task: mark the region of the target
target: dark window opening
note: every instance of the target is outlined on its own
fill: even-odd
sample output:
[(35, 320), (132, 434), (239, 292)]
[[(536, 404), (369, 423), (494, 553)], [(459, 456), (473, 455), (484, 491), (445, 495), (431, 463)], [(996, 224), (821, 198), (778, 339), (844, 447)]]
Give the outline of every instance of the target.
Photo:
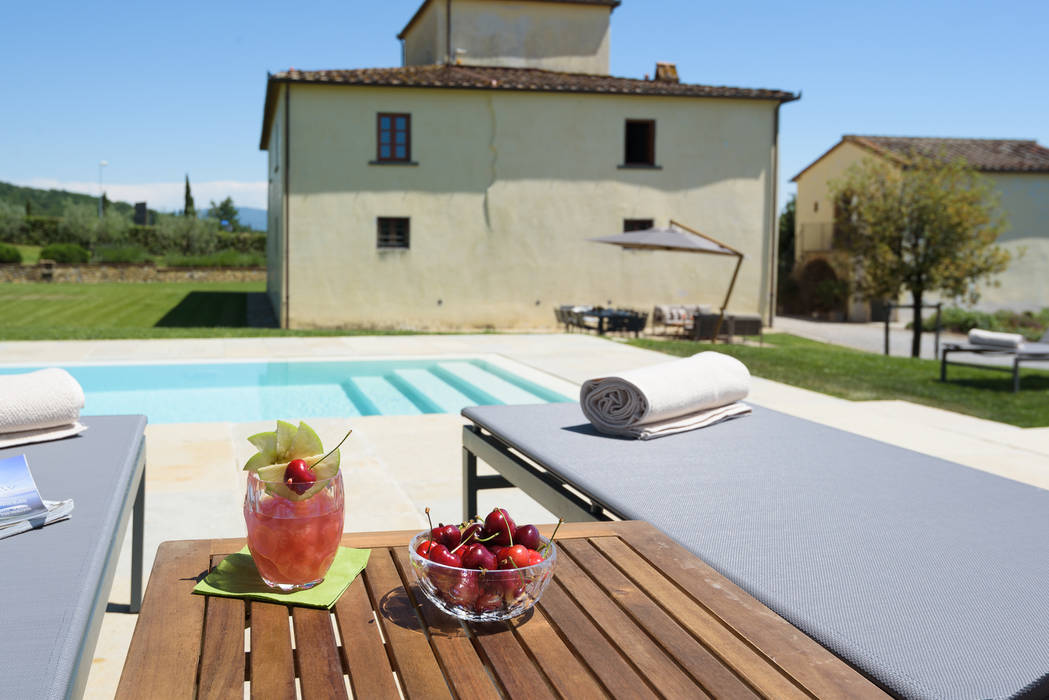
[(625, 131), (625, 156), (624, 165), (655, 165), (655, 120), (627, 120)]
[(411, 141), (410, 134), (411, 114), (379, 113), (377, 119), (377, 160), (381, 162), (400, 161), (411, 161)]
[(640, 231), (654, 228), (654, 219), (624, 219), (623, 228), (623, 232)]
[(410, 219), (405, 217), (378, 217), (377, 222), (378, 233), (377, 248), (409, 248), (410, 238)]

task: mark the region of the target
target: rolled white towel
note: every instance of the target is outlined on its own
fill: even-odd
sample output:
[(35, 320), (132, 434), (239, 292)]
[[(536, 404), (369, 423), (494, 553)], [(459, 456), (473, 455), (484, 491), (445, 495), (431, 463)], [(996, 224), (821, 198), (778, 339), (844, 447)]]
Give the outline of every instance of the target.
[(707, 351), (685, 358), (624, 372), (618, 375), (587, 380), (581, 387), (580, 402), (582, 411), (598, 431), (608, 434), (648, 439), (700, 428), (748, 413), (752, 410), (740, 401), (749, 393), (750, 375), (745, 365), (729, 355)]
[(87, 428), (78, 421), (80, 411), (84, 405), (84, 393), (78, 382), (67, 371), (57, 368), (50, 368), (22, 374), (0, 375), (0, 448), (62, 438), (77, 434)]
[(1024, 337), (1020, 334), (996, 332), (988, 331), (980, 329), (971, 329), (968, 335), (968, 339), (971, 344), (1006, 348), (1007, 349), (1015, 349), (1020, 347), (1024, 342)]

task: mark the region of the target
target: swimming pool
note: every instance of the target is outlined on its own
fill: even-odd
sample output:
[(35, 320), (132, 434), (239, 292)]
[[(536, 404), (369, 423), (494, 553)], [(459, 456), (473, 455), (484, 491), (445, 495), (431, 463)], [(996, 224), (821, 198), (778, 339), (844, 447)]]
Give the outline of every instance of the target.
[[(562, 402), (572, 400), (560, 393), (523, 378), (508, 369), (486, 360), (474, 358), (428, 358), (405, 360), (232, 362), (161, 364), (62, 365), (83, 387), (86, 400), (82, 415), (147, 414), (150, 423), (241, 422), (287, 418), (340, 417), (379, 415), (412, 415), (432, 413), (458, 413), (464, 406), (477, 405)], [(0, 374), (30, 371), (39, 367), (0, 367)]]

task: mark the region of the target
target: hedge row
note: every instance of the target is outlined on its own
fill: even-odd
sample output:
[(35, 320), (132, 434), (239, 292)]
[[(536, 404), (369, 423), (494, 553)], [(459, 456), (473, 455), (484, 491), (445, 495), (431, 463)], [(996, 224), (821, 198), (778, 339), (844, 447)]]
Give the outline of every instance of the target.
[(156, 226), (127, 225), (126, 221), (108, 213), (104, 219), (98, 220), (78, 211), (76, 216), (64, 217), (34, 216), (0, 217), (0, 242), (26, 245), (75, 244), (92, 251), (99, 247), (116, 246), (140, 246), (153, 255), (206, 255), (222, 250), (232, 250), (242, 253), (266, 253), (266, 234), (251, 232), (232, 233), (220, 230), (215, 223), (207, 220), (171, 216), (163, 218)]

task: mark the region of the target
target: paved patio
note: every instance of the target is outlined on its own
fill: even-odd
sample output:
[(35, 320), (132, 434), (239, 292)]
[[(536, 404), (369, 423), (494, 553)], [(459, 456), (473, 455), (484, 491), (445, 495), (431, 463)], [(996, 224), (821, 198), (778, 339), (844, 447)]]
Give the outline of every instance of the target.
[[(572, 396), (586, 378), (663, 361), (666, 356), (613, 341), (579, 334), (386, 336), (339, 338), (283, 338), (123, 341), (0, 342), (0, 364), (210, 359), (351, 358), (433, 355), (495, 354), (523, 364), (528, 378)], [(457, 415), (353, 418), (354, 434), (343, 448), (347, 498), (347, 531), (423, 527), (423, 508), (430, 506), (437, 519), (458, 520), (460, 513), (460, 433), (463, 420)], [(899, 401), (851, 402), (755, 377), (750, 402), (1049, 489), (1049, 428), (1023, 429)], [(147, 573), (159, 542), (171, 539), (244, 535), (242, 465), (253, 450), (244, 437), (272, 426), (268, 423), (211, 423), (205, 424), (152, 425), (147, 428), (146, 537)], [(124, 543), (110, 600), (114, 612), (106, 614), (87, 689), (88, 698), (110, 698), (115, 690), (136, 618), (119, 611), (129, 597), (130, 541)], [(552, 521), (552, 516), (517, 490), (481, 493), (480, 510), (504, 505), (521, 521)], [(310, 420), (327, 445), (336, 442), (347, 428), (345, 419)]]

